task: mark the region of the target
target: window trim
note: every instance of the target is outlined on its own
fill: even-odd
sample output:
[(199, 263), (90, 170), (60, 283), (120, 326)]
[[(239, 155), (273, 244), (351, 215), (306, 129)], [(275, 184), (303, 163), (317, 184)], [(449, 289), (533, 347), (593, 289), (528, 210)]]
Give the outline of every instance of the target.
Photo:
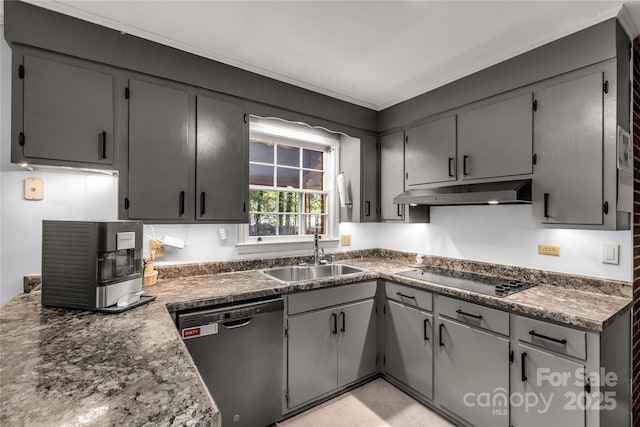
[[(309, 141), (287, 136), (268, 133), (259, 126), (258, 130), (252, 129), (250, 124), (250, 139), (261, 139), (278, 144), (291, 145), (309, 149), (325, 151), (329, 154), (328, 164), (324, 169), (326, 188), (321, 191), (308, 191), (312, 193), (327, 193), (326, 201), (327, 207), (327, 224), (326, 233), (321, 235), (318, 247), (325, 248), (337, 248), (339, 243), (339, 204), (337, 188), (335, 184), (338, 172), (339, 158), (339, 138), (321, 137), (317, 135), (312, 135), (313, 141)], [(236, 247), (239, 254), (244, 254), (313, 249), (314, 235), (276, 236), (259, 236), (249, 236), (249, 224), (239, 224)], [(308, 192), (301, 188), (292, 190), (298, 192)], [(276, 187), (269, 187), (272, 191)]]

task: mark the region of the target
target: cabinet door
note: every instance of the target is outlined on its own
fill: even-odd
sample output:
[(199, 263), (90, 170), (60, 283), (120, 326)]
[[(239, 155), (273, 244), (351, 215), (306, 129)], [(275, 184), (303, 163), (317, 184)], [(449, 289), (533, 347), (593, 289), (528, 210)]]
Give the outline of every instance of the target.
[(113, 164), (114, 142), (113, 76), (89, 69), (69, 65), (34, 57), (24, 56), (24, 125), (25, 143), (23, 148), (24, 157), (62, 160), (80, 162)]
[(289, 400), (288, 407), (292, 408), (312, 400), (337, 388), (337, 350), (338, 346), (337, 323), (337, 315), (334, 310), (327, 309), (319, 311), (288, 318), (288, 380)]
[(379, 206), (378, 197), (378, 174), (377, 169), (378, 160), (377, 137), (370, 135), (364, 135), (361, 142), (361, 148), (363, 152), (362, 161), (362, 190), (363, 194), (362, 199), (362, 222), (376, 222), (378, 219), (378, 210)]
[(531, 92), (518, 97), (491, 104), (458, 115), (458, 142), (462, 159), (462, 180), (498, 177), (532, 173), (533, 113)]
[(537, 161), (534, 172), (533, 193), (533, 215), (535, 223), (599, 225), (603, 222), (603, 74), (599, 72), (553, 86), (535, 93), (537, 104), (534, 120), (534, 145)]
[(172, 220), (193, 218), (193, 209), (192, 196), (189, 192), (190, 171), (189, 96), (187, 92), (142, 81), (130, 80), (129, 119), (129, 203), (128, 213), (129, 219)]
[(338, 388), (376, 372), (376, 319), (374, 307), (374, 300), (368, 300), (340, 307), (338, 311), (338, 326), (339, 330), (338, 351)]
[[(574, 362), (540, 350), (519, 343), (512, 367), (512, 402), (511, 409), (512, 425), (519, 427), (531, 427), (556, 425), (570, 427), (584, 427), (586, 420), (586, 414), (584, 408), (584, 400), (585, 392), (581, 376), (576, 376), (576, 373), (582, 373), (584, 366)], [(527, 395), (531, 398), (528, 406), (524, 403), (520, 404), (523, 397), (527, 402)], [(535, 402), (531, 396), (536, 396)]]
[(399, 131), (381, 137), (381, 219), (386, 221), (395, 220), (402, 220), (404, 215), (404, 205), (397, 205), (393, 203), (393, 198), (404, 191), (404, 131)]
[(240, 105), (204, 96), (197, 96), (196, 172), (196, 219), (239, 223), (248, 222), (248, 139), (246, 129), (244, 108)]
[(410, 185), (425, 184), (450, 181), (456, 181), (455, 161), (456, 153), (456, 116), (451, 116), (407, 129), (405, 153), (405, 162), (406, 184)]
[[(509, 340), (439, 317), (438, 348), (435, 369), (435, 398), (437, 403), (474, 425), (483, 426), (509, 426), (509, 399)], [(485, 404), (489, 395), (489, 404)]]
[(430, 399), (433, 398), (433, 342), (432, 315), (389, 300), (385, 317), (385, 372)]

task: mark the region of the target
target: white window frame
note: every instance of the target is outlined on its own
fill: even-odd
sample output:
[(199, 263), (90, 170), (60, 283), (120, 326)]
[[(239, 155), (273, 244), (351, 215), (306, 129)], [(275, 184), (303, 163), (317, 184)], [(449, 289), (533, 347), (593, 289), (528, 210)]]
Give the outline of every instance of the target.
[[(290, 125), (285, 128), (272, 127), (250, 122), (250, 139), (257, 139), (275, 143), (322, 151), (326, 152), (324, 170), (324, 192), (326, 196), (326, 219), (325, 234), (321, 235), (319, 246), (323, 248), (334, 248), (338, 246), (339, 240), (339, 205), (336, 185), (335, 185), (339, 162), (339, 139), (327, 137), (311, 132), (305, 132), (305, 126), (301, 125), (299, 130), (291, 131)], [(249, 224), (239, 224), (238, 229), (238, 237), (236, 247), (239, 254), (244, 254), (313, 249), (314, 241), (314, 235), (274, 236), (249, 236)], [(250, 188), (270, 190), (276, 190), (276, 187), (264, 186), (250, 186)], [(303, 188), (298, 188), (290, 191), (302, 193), (306, 192)], [(305, 226), (301, 220), (300, 227)], [(309, 191), (314, 194), (319, 191)]]

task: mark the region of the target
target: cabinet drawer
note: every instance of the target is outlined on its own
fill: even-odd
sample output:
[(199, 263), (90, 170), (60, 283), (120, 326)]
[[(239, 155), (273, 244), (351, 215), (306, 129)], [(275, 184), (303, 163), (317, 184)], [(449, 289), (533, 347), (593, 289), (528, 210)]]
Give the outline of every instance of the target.
[(524, 342), (546, 349), (578, 358), (586, 361), (586, 332), (567, 327), (524, 317), (514, 315), (514, 321), (515, 335), (518, 340)]
[(438, 295), (436, 303), (437, 310), (440, 314), (467, 324), (495, 332), (504, 335), (509, 335), (509, 313), (479, 305), (474, 303), (459, 300)]
[(387, 298), (428, 311), (432, 311), (433, 307), (432, 296), (430, 292), (420, 290), (410, 287), (389, 282), (385, 282), (385, 293)]
[(368, 281), (355, 284), (344, 285), (292, 294), (288, 296), (288, 314), (291, 315), (346, 303), (354, 301), (366, 299), (375, 297), (376, 291), (376, 281)]

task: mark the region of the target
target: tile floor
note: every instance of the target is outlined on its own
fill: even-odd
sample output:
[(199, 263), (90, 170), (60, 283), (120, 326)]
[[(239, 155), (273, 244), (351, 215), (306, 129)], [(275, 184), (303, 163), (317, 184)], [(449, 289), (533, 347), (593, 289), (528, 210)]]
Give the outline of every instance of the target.
[(355, 427), (451, 427), (455, 426), (382, 379), (377, 379), (373, 381), (289, 419), (277, 424), (280, 427), (326, 427), (330, 426)]

